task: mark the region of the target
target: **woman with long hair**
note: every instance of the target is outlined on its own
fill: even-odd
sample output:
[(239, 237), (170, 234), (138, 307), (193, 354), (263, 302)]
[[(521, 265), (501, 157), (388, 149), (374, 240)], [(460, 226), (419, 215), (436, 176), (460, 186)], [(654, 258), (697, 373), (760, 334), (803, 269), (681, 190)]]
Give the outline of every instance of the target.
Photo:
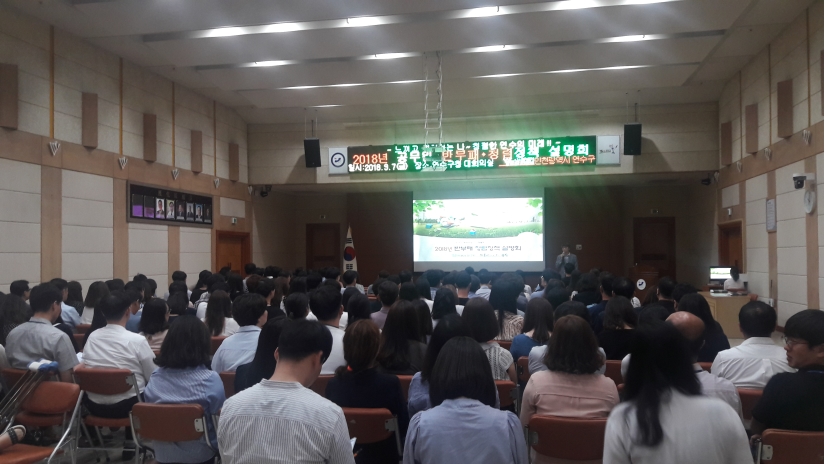
[(169, 308), (165, 300), (154, 298), (144, 306), (139, 324), (140, 334), (144, 336), (149, 344), (150, 348), (154, 351), (160, 350), (163, 342), (168, 333), (169, 325)]
[(384, 372), (400, 375), (412, 375), (419, 371), (423, 363), (426, 350), (426, 344), (422, 343), (418, 328), (418, 316), (412, 303), (407, 301), (398, 301), (390, 307), (381, 335), (381, 345), (378, 356), (378, 362)]
[(67, 288), (68, 292), (65, 304), (72, 307), (76, 309), (78, 313), (82, 312), (84, 305), (84, 301), (82, 287), (80, 283), (76, 281), (69, 281), (67, 284)]
[(477, 341), (489, 362), (494, 380), (504, 380), (517, 381), (516, 371), (512, 357), (509, 351), (498, 345), (494, 340), (499, 332), (500, 327), (497, 322), (496, 314), (490, 302), (483, 298), (473, 298), (465, 305), (462, 316), (463, 324), (467, 330), (470, 337)]
[(232, 318), (232, 304), (229, 295), (224, 290), (215, 290), (210, 296), (207, 305), (204, 321), (210, 332), (211, 336), (228, 336), (232, 335), (238, 331), (240, 327), (238, 323)]
[(291, 320), (296, 320), (305, 319), (309, 313), (309, 299), (308, 294), (299, 292), (297, 293), (293, 293), (287, 296), (284, 301), (284, 310), (287, 315), (287, 318)]
[(510, 351), (515, 363), (521, 357), (527, 357), (532, 348), (545, 344), (551, 336), (554, 324), (553, 319), (554, 312), (552, 304), (546, 298), (533, 298), (528, 302), (523, 326), (523, 333), (517, 335), (513, 339)]
[(218, 373), (210, 370), (210, 335), (205, 325), (194, 316), (182, 316), (170, 327), (168, 335), (163, 342), (160, 355), (154, 359), (158, 368), (151, 376), (144, 391), (145, 401), (149, 403), (172, 404), (198, 404), (202, 406), (207, 417), (206, 423), (209, 445), (204, 438), (185, 442), (154, 442), (153, 447), (156, 460), (162, 463), (201, 463), (212, 460), (217, 454), (217, 439), (211, 416), (219, 413), (225, 401), (223, 384)]
[(435, 326), (442, 317), (451, 314), (457, 314), (456, 305), (458, 304), (458, 300), (454, 293), (450, 289), (442, 287), (437, 290), (434, 297), (431, 316), (432, 320), (432, 326)]
[(6, 346), (6, 339), (9, 333), (16, 327), (28, 321), (32, 316), (32, 311), (28, 304), (23, 299), (16, 295), (12, 294), (7, 294), (0, 311), (0, 344)]
[(524, 322), (523, 317), (518, 315), (517, 300), (522, 292), (521, 284), (511, 280), (506, 280), (501, 278), (492, 285), (489, 302), (497, 313), (499, 331), (495, 339), (505, 341), (512, 341), (515, 336), (521, 333)]
[(621, 296), (617, 296), (612, 298), (607, 302), (604, 313), (603, 330), (598, 334), (599, 346), (606, 352), (606, 359), (611, 360), (621, 360), (630, 352), (630, 344), (635, 332), (634, 330), (637, 325), (638, 316), (632, 304), (627, 298)]
[(84, 306), (81, 317), (81, 324), (91, 324), (94, 316), (94, 308), (100, 300), (102, 298), (110, 294), (109, 288), (104, 281), (94, 281), (89, 287), (84, 302)]
[(705, 343), (700, 350), (697, 362), (713, 362), (718, 352), (731, 348), (727, 337), (719, 323), (714, 319), (707, 301), (702, 295), (695, 293), (682, 296), (678, 305), (678, 310), (690, 312), (701, 319), (705, 325), (704, 339)]
[(348, 326), (358, 320), (364, 320), (362, 319), (370, 320), (372, 312), (371, 304), (367, 296), (359, 292), (357, 295), (353, 295), (347, 302), (345, 308), (347, 315)]
[(747, 437), (737, 413), (722, 400), (702, 395), (701, 385), (695, 374), (688, 343), (671, 324), (662, 324), (655, 328), (640, 328), (632, 343), (630, 361), (623, 394), (624, 401), (610, 413), (605, 432), (603, 462), (644, 464), (665, 463), (681, 464), (704, 463), (749, 464), (753, 462)]
[[(484, 456), (484, 461), (505, 464), (522, 464), (528, 462), (527, 451), (523, 430), (518, 418), (513, 413), (496, 409), (496, 388), (490, 366), (482, 349), (476, 341), (468, 337), (454, 337), (445, 343), (438, 356), (429, 378), (430, 386), (430, 397), (433, 408), (416, 414), (411, 420), (405, 443), (404, 464), (439, 462), (471, 463), (480, 461), (480, 456)], [(468, 306), (475, 300), (484, 298), (472, 298)]]
[[(342, 407), (357, 408), (385, 408), (398, 418), (400, 435), (403, 439), (407, 429), (409, 419), (398, 376), (380, 373), (377, 368), (376, 359), (381, 341), (379, 330), (371, 320), (359, 320), (349, 324), (344, 334), (343, 343), (344, 358), (347, 364), (338, 368), (334, 378), (329, 381), (325, 394), (327, 398)], [(375, 463), (398, 462), (398, 455), (394, 436), (381, 442), (362, 446), (355, 459), (358, 464)]]
[(234, 386), (236, 393), (248, 388), (258, 383), (263, 379), (267, 379), (271, 378), (275, 370), (276, 362), (274, 355), (275, 351), (278, 347), (278, 342), (280, 335), (285, 323), (288, 323), (285, 318), (268, 320), (261, 329), (258, 339), (256, 351), (253, 360), (249, 363), (241, 365), (237, 368)]
[(419, 334), (423, 343), (428, 343), (433, 332), (434, 328), (433, 322), (431, 318), (431, 312), (427, 304), (422, 299), (417, 299), (412, 302), (415, 311), (417, 315), (417, 319), (419, 324)]

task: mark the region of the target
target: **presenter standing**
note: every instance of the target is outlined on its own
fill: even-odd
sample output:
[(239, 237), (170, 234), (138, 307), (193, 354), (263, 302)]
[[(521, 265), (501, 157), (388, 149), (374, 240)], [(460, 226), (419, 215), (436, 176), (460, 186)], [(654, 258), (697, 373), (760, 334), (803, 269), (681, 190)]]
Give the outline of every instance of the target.
[(568, 245), (563, 245), (561, 254), (556, 257), (555, 267), (562, 276), (566, 276), (565, 269), (565, 264), (570, 263), (574, 265), (574, 270), (578, 270), (578, 263), (576, 255), (570, 253)]

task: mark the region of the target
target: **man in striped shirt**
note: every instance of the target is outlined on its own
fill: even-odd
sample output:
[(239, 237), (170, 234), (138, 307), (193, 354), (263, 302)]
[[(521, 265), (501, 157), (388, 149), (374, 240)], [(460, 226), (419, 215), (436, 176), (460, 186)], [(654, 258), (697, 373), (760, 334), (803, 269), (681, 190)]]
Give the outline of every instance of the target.
[(347, 426), (341, 408), (307, 388), (317, 379), (322, 365), (332, 350), (332, 335), (320, 322), (302, 320), (286, 321), (279, 339), (279, 345), (275, 352), (276, 368), (272, 377), (235, 395), (224, 403), (219, 423), (218, 439), (222, 462), (226, 464), (249, 463), (354, 463)]

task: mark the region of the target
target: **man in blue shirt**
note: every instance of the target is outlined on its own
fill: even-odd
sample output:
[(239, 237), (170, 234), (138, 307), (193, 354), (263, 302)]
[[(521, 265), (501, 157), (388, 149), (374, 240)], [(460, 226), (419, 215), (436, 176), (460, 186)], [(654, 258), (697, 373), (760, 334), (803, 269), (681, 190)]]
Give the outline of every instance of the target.
[(240, 328), (237, 333), (225, 339), (213, 357), (211, 366), (214, 372), (234, 372), (238, 366), (251, 362), (255, 354), (261, 327), (267, 322), (266, 301), (263, 296), (253, 293), (248, 293), (237, 297), (232, 306), (233, 319), (239, 324)]
[(601, 301), (589, 307), (590, 322), (595, 334), (602, 332), (603, 326), (603, 318), (605, 309), (608, 301), (613, 295), (613, 285), (614, 277), (607, 273), (600, 278), (600, 290), (602, 297)]
[(68, 296), (68, 282), (61, 278), (56, 278), (49, 281), (52, 285), (56, 286), (61, 293), (62, 297), (61, 302), (61, 312), (60, 316), (64, 323), (73, 331), (78, 324), (80, 324), (81, 320), (79, 313), (75, 308), (66, 304), (65, 301)]

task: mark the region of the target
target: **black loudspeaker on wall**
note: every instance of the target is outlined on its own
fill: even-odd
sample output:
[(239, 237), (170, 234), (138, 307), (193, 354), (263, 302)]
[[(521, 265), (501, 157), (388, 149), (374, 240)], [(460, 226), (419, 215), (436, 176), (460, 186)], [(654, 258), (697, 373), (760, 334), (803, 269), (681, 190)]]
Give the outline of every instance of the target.
[(307, 168), (316, 168), (321, 166), (320, 142), (318, 138), (312, 138), (308, 139), (304, 139), (305, 163)]
[(641, 123), (628, 123), (624, 125), (624, 155), (641, 155)]

